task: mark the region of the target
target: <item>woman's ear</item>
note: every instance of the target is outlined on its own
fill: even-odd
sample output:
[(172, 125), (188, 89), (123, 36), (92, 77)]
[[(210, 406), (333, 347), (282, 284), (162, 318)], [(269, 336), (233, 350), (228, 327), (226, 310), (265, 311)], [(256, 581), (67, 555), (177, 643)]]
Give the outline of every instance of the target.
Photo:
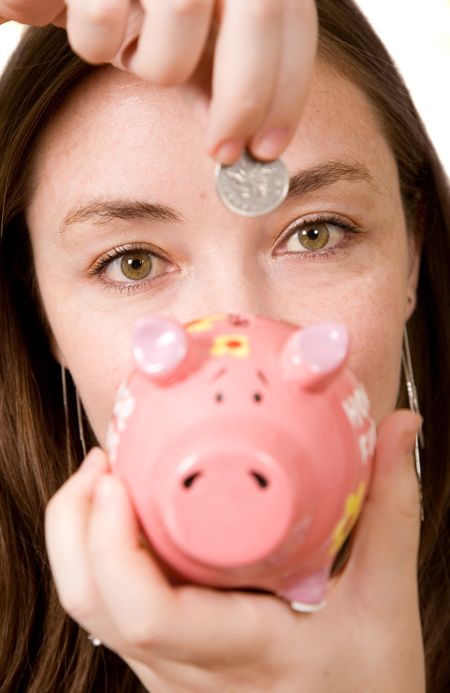
[(414, 239), (412, 239), (409, 244), (410, 252), (409, 275), (408, 275), (406, 299), (405, 316), (405, 321), (408, 321), (414, 312), (416, 307), (417, 291), (420, 268), (420, 249), (418, 241)]

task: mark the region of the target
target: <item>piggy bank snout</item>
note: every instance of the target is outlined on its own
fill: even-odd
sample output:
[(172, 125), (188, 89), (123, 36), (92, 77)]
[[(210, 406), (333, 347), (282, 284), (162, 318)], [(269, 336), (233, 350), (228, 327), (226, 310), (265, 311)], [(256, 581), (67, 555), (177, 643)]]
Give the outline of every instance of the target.
[(163, 513), (167, 531), (172, 539), (183, 552), (200, 562), (218, 567), (236, 567), (261, 560), (270, 555), (288, 535), (293, 522), (294, 512), (294, 492), (285, 470), (272, 459), (267, 460), (246, 451), (234, 451), (229, 453), (206, 453), (198, 455), (189, 465), (179, 465), (170, 479)]

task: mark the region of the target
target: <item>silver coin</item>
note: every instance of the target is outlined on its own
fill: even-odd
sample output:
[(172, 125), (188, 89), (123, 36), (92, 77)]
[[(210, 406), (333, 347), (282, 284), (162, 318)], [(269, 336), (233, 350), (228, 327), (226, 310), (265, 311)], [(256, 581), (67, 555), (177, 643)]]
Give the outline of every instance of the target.
[(277, 208), (285, 200), (289, 187), (289, 178), (287, 170), (284, 164), (281, 160), (266, 162), (255, 160), (247, 151), (236, 163), (229, 165), (218, 164), (215, 173), (216, 186), (220, 199), (232, 211), (242, 216), (253, 217), (267, 214)]

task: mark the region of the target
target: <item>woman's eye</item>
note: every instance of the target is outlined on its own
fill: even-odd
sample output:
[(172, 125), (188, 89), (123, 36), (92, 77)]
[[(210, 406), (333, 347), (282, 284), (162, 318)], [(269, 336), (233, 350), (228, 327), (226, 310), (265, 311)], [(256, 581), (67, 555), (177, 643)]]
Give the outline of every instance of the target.
[(119, 247), (110, 251), (97, 261), (90, 271), (90, 274), (100, 275), (106, 283), (115, 284), (131, 285), (134, 284), (138, 285), (146, 280), (152, 281), (165, 272), (165, 265), (170, 264), (169, 261), (145, 248), (141, 247), (132, 248), (128, 247)]
[(299, 223), (294, 226), (295, 230), (287, 239), (284, 245), (288, 251), (298, 253), (312, 253), (324, 250), (331, 250), (338, 245), (342, 244), (346, 231), (355, 231), (355, 229), (342, 223), (334, 223), (331, 221), (321, 221), (317, 222), (303, 222)]

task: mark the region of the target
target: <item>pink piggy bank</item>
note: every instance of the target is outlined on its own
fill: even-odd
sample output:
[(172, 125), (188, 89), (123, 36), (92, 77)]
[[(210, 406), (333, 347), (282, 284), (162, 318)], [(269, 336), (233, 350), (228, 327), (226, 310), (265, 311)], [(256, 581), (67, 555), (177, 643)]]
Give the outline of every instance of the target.
[(107, 447), (113, 471), (125, 481), (148, 541), (173, 580), (220, 587), (265, 589), (279, 595), (300, 611), (313, 611), (323, 606), (328, 578), (335, 557), (358, 517), (370, 481), (376, 434), (366, 393), (346, 365), (349, 348), (349, 333), (342, 324), (326, 322), (302, 328), (283, 322), (250, 315), (214, 315), (183, 325), (161, 316), (149, 316), (137, 322), (133, 343), (134, 371), (118, 391), (108, 435)]

